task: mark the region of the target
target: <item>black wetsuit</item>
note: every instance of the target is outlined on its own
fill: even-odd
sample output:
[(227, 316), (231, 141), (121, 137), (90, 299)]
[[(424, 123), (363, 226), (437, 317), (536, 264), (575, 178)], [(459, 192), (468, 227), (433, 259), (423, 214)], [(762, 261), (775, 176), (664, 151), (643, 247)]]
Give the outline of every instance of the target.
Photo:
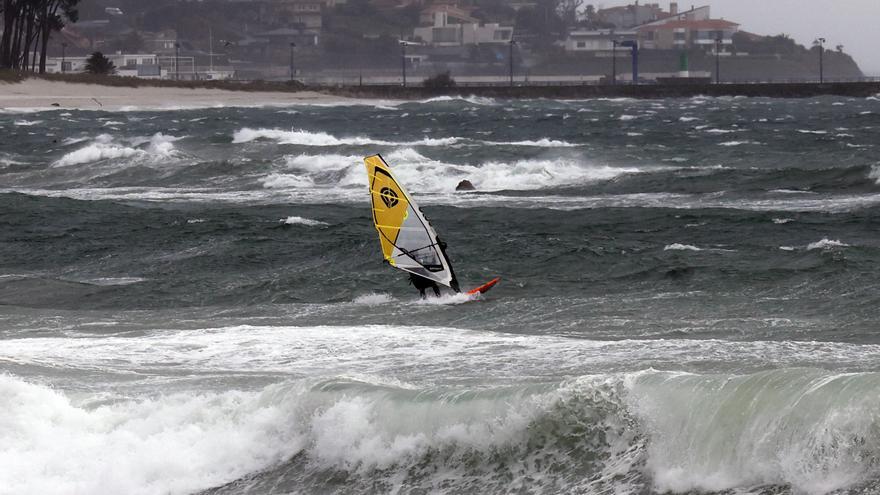
[(433, 289), (433, 291), (436, 297), (440, 297), (441, 293), (439, 288), (435, 281), (420, 276), (412, 273), (410, 273), (410, 281), (413, 286), (419, 290), (421, 299), (426, 298), (426, 290), (429, 288)]

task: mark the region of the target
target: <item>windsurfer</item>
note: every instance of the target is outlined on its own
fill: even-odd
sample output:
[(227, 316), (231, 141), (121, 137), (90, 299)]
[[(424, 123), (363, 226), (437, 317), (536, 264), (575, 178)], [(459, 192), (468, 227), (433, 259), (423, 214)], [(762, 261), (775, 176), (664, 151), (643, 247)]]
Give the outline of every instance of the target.
[[(426, 289), (432, 289), (436, 297), (440, 297), (441, 293), (439, 287), (435, 281), (412, 273), (410, 273), (410, 282), (415, 288), (419, 290), (422, 299), (426, 299)], [(454, 291), (456, 293), (460, 293), (459, 285), (450, 264), (449, 269), (451, 276), (450, 286)], [(438, 235), (437, 240), (437, 245), (442, 254), (445, 259), (449, 259), (446, 250), (447, 245)]]

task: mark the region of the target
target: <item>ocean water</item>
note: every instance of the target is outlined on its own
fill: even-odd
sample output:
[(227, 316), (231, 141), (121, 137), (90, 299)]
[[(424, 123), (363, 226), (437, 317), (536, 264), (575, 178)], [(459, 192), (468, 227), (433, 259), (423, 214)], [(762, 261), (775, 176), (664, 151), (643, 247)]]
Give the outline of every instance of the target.
[[(0, 494), (547, 493), (623, 494), (674, 493), (860, 494), (880, 492), (880, 237), (880, 101), (875, 98), (520, 101), (443, 97), (422, 102), (168, 110), (5, 112), (0, 120)], [(501, 276), (502, 283), (478, 301), (452, 295), (421, 301), (403, 274), (383, 264), (370, 214), (362, 156), (381, 152), (442, 236), (464, 288)], [(462, 179), (473, 181), (477, 192), (454, 192)]]

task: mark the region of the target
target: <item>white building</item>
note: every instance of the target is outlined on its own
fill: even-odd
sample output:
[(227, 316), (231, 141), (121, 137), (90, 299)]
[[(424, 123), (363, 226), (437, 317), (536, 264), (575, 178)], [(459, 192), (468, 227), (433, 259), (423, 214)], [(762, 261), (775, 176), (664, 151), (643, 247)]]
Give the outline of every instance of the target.
[(508, 26), (502, 26), (496, 23), (482, 25), (478, 24), (454, 24), (441, 27), (423, 27), (414, 29), (414, 38), (429, 45), (442, 46), (475, 45), (497, 43), (509, 43), (512, 38), (513, 28)]
[(458, 9), (450, 6), (443, 5), (441, 6), (434, 6), (422, 12), (422, 22), (430, 20), (432, 25), (415, 28), (413, 34), (414, 38), (432, 46), (453, 46), (501, 43), (508, 43), (512, 40), (513, 26), (502, 26), (496, 23), (480, 24), (478, 20), (468, 16)]
[(637, 39), (638, 32), (634, 31), (594, 30), (571, 31), (565, 40), (561, 44), (567, 52), (591, 52), (612, 51), (614, 47), (614, 42), (618, 42), (618, 48), (620, 48), (620, 43), (626, 41), (633, 41)]

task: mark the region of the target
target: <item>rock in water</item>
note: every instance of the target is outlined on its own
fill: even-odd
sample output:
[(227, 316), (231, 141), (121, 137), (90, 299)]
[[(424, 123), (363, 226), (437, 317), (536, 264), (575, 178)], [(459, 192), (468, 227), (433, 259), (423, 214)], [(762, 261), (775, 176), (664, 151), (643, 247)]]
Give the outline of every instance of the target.
[(475, 190), (475, 188), (473, 184), (468, 180), (461, 180), (454, 190), (459, 191), (471, 191)]

